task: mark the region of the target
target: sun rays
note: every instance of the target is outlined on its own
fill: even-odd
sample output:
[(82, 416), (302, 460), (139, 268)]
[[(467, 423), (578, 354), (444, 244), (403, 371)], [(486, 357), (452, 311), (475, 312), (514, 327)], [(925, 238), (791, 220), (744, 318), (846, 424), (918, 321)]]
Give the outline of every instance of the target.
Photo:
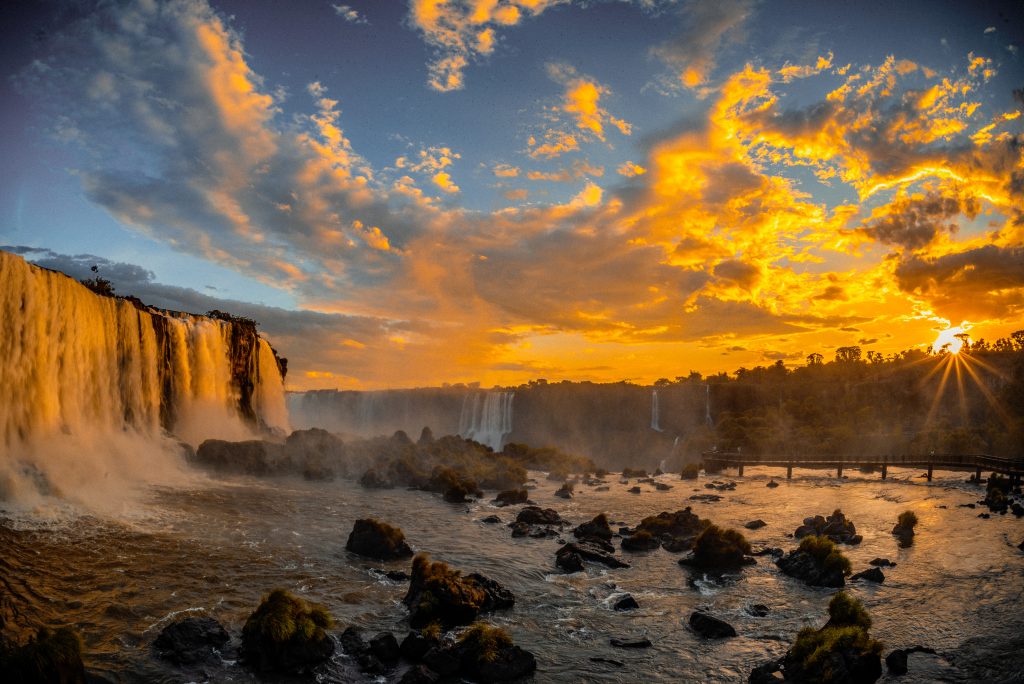
[[(1009, 415), (992, 392), (980, 371), (984, 371), (991, 375), (1006, 379), (1003, 373), (977, 356), (971, 353), (969, 340), (965, 333), (958, 332), (950, 336), (959, 344), (955, 348), (952, 342), (945, 342), (939, 348), (939, 356), (928, 358), (936, 363), (917, 385), (923, 390), (935, 376), (941, 374), (923, 426), (925, 432), (932, 427), (939, 409), (946, 395), (946, 389), (951, 376), (955, 376), (955, 390), (957, 394), (961, 428), (970, 426), (969, 405), (967, 394), (970, 388), (965, 381), (969, 379), (1006, 426), (1010, 427), (1012, 421)], [(939, 344), (943, 337), (941, 333), (935, 344)]]

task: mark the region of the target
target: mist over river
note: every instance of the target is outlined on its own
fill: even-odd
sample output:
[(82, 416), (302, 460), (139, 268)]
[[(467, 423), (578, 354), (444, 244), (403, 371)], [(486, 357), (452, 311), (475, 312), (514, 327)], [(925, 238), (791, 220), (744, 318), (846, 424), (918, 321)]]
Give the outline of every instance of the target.
[[(116, 682), (257, 682), (236, 659), (242, 623), (267, 591), (280, 586), (327, 607), (336, 619), (333, 638), (351, 624), (364, 629), (367, 636), (389, 629), (400, 639), (408, 632), (407, 611), (400, 603), (407, 585), (382, 578), (373, 568), (410, 569), (407, 561), (382, 564), (346, 553), (344, 544), (355, 519), (372, 516), (401, 527), (410, 545), (465, 572), (480, 572), (514, 591), (516, 607), (482, 616), (485, 621), (506, 627), (517, 644), (537, 655), (536, 682), (742, 682), (754, 666), (784, 653), (801, 627), (823, 625), (832, 589), (814, 589), (782, 574), (767, 555), (723, 586), (701, 580), (690, 586), (690, 572), (677, 565), (678, 556), (661, 549), (644, 553), (616, 552), (633, 567), (614, 571), (590, 564), (584, 573), (564, 574), (553, 563), (559, 539), (512, 538), (508, 526), (480, 522), (493, 513), (510, 522), (519, 507), (496, 508), (491, 493), (473, 504), (449, 504), (436, 494), (401, 489), (368, 490), (351, 481), (258, 480), (237, 478), (202, 481), (184, 488), (154, 490), (144, 503), (117, 519), (8, 513), (0, 520), (0, 613), (9, 625), (75, 625), (84, 638), (86, 668)], [(559, 484), (531, 471), (531, 500), (579, 524), (604, 511), (612, 522), (634, 527), (644, 516), (691, 506), (698, 515), (731, 528), (760, 517), (768, 526), (745, 533), (755, 547), (795, 547), (791, 535), (804, 517), (841, 508), (855, 523), (864, 542), (842, 549), (858, 572), (877, 556), (893, 560), (883, 584), (849, 581), (847, 591), (863, 601), (873, 617), (872, 635), (884, 642), (885, 650), (920, 645), (936, 649), (938, 655), (912, 654), (909, 674), (897, 679), (886, 672), (881, 681), (923, 682), (1022, 681), (1024, 554), (1016, 547), (1024, 537), (1024, 521), (1009, 515), (978, 519), (979, 510), (959, 506), (983, 497), (982, 487), (966, 483), (964, 473), (943, 473), (927, 484), (918, 471), (891, 469), (889, 480), (853, 471), (844, 481), (819, 472), (798, 470), (789, 482), (783, 473), (748, 467), (745, 478), (721, 474), (683, 482), (676, 474), (659, 476), (670, 492), (642, 483), (639, 496), (612, 474), (608, 492), (578, 485), (572, 501), (553, 496)], [(151, 643), (163, 627), (184, 615), (210, 615), (233, 634), (220, 663), (192, 669), (173, 666), (154, 657)], [(701, 607), (734, 625), (739, 637), (705, 641), (687, 626), (688, 614)], [(338, 648), (317, 679), (324, 682), (394, 681), (399, 670), (384, 678), (368, 677)], [(909, 508), (921, 519), (913, 547), (900, 549), (890, 531), (898, 513)], [(688, 500), (713, 479), (738, 483), (715, 504)], [(649, 637), (654, 646), (638, 650), (611, 647), (609, 638)], [(611, 608), (624, 591), (633, 594), (641, 608), (627, 614)], [(769, 606), (768, 617), (755, 617), (747, 610), (753, 603)], [(779, 488), (766, 488), (770, 476), (779, 476)]]

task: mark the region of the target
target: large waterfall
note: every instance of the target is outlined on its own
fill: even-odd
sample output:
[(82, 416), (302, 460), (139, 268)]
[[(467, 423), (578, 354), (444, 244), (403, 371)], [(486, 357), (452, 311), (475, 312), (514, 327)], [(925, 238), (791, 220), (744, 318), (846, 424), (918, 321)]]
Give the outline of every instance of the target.
[(157, 310), (133, 300), (98, 295), (65, 275), (28, 264), (21, 257), (0, 251), (0, 416), (0, 502), (31, 490), (70, 496), (83, 488), (102, 488), (102, 481), (131, 480), (137, 475), (153, 483), (175, 468), (178, 452), (169, 436), (195, 445), (209, 437), (236, 439), (251, 438), (258, 427), (288, 430), (282, 369), (270, 345), (257, 334), (251, 322), (229, 321)]
[(468, 394), (464, 397), (460, 419), (459, 436), (477, 441), (499, 451), (504, 447), (505, 439), (512, 431), (513, 404), (514, 392), (491, 391), (483, 393), (479, 392)]

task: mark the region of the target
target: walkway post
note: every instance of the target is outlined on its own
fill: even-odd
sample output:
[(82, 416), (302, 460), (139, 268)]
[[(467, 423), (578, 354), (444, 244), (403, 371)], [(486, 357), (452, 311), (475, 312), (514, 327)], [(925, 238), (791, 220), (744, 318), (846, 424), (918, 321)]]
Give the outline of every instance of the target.
[(883, 460), (881, 474), (881, 479), (883, 480), (887, 479), (887, 465), (888, 455), (883, 456)]
[(929, 463), (928, 468), (927, 475), (927, 479), (929, 482), (932, 481), (933, 471), (933, 464)]
[(793, 466), (791, 460), (787, 465), (787, 479), (792, 479), (792, 474)]

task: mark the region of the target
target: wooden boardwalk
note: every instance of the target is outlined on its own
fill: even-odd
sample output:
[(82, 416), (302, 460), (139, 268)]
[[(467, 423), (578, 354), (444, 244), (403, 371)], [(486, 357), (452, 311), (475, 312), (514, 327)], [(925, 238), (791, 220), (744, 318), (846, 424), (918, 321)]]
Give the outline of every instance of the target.
[(1008, 476), (1018, 486), (1024, 473), (1024, 461), (979, 454), (944, 454), (934, 453), (915, 455), (891, 455), (848, 459), (840, 458), (799, 458), (759, 456), (737, 452), (708, 451), (702, 454), (705, 469), (712, 472), (735, 467), (741, 477), (746, 466), (787, 468), (787, 478), (792, 478), (793, 468), (837, 470), (837, 477), (842, 477), (844, 468), (871, 469), (881, 471), (881, 479), (886, 479), (889, 467), (927, 468), (927, 480), (932, 481), (933, 470), (974, 471), (979, 481), (984, 471)]

